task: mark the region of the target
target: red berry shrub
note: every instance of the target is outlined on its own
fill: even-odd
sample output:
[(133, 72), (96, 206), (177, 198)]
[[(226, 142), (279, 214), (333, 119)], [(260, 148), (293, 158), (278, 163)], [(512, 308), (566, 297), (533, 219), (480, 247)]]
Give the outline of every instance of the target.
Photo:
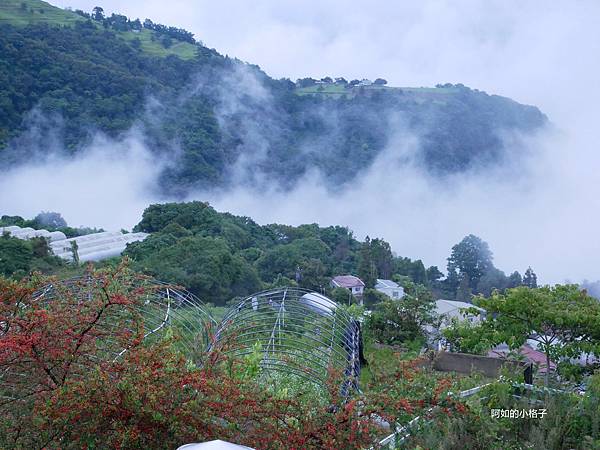
[(121, 265), (115, 270), (89, 272), (85, 289), (86, 295), (81, 295), (83, 287), (57, 288), (49, 301), (36, 296), (52, 279), (37, 276), (19, 283), (0, 278), (0, 448), (173, 448), (185, 443), (219, 439), (240, 443), (260, 449), (355, 449), (368, 447), (384, 434), (379, 418), (404, 421), (438, 401), (446, 386), (429, 381), (422, 386), (426, 395), (406, 395), (418, 372), (415, 367), (403, 366), (397, 372), (376, 377), (368, 393), (343, 403), (339, 397), (340, 378), (333, 374), (330, 378), (327, 404), (307, 401), (266, 387), (254, 377), (243, 376), (245, 360), (230, 361), (221, 353), (210, 353), (200, 368), (189, 362), (177, 349), (177, 333), (165, 332), (159, 337), (144, 339), (143, 291), (134, 281), (137, 276)]

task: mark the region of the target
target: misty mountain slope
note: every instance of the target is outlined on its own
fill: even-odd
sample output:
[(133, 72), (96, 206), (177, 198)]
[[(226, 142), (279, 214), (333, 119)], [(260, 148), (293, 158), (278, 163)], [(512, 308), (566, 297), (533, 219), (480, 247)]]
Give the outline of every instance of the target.
[[(19, 19), (0, 20), (0, 168), (23, 164), (57, 154), (67, 158), (89, 146), (98, 132), (116, 141), (133, 132), (159, 160), (168, 159), (160, 177), (159, 192), (184, 196), (192, 190), (243, 184), (291, 187), (302, 181), (305, 174), (318, 171), (333, 189), (342, 187), (359, 177), (386, 148), (396, 151), (413, 139), (416, 144), (409, 156), (398, 151), (398, 157), (407, 158), (439, 176), (496, 164), (506, 157), (516, 158), (514, 151), (507, 155), (503, 137), (533, 133), (548, 121), (538, 109), (458, 85), (435, 88), (368, 89), (352, 88), (337, 96), (303, 91), (288, 79), (274, 80), (255, 66), (222, 56), (196, 42), (182, 29), (182, 39), (191, 39), (194, 43), (174, 41), (178, 44), (193, 45), (195, 56), (185, 59), (167, 51), (174, 45), (170, 37), (164, 44), (165, 53), (149, 51), (147, 35), (155, 30), (126, 28), (137, 22), (113, 19), (93, 20), (71, 12), (54, 13), (60, 19), (39, 21), (28, 8), (36, 0), (28, 0), (27, 8), (20, 10)], [(65, 25), (68, 15), (78, 17)]]

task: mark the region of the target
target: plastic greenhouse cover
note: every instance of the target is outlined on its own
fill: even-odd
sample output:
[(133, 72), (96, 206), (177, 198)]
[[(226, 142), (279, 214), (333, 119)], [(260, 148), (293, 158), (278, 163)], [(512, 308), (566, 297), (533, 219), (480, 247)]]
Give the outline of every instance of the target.
[(300, 301), (314, 311), (320, 314), (332, 314), (337, 307), (338, 306), (326, 297), (320, 294), (313, 292), (304, 294), (301, 298)]

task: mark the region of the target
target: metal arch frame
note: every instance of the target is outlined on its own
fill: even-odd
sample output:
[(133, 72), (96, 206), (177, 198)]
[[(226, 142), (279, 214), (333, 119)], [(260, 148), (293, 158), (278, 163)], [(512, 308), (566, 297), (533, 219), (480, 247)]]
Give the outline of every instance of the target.
[[(200, 299), (190, 292), (175, 285), (148, 277), (133, 278), (130, 288), (134, 289), (147, 286), (150, 291), (144, 294), (145, 300), (143, 304), (136, 308), (139, 313), (150, 310), (144, 306), (157, 307), (158, 311), (150, 317), (149, 326), (145, 326), (144, 339), (176, 323), (185, 333), (181, 340), (183, 351), (188, 356), (200, 353), (205, 354), (211, 342), (211, 331), (217, 326), (217, 322), (205, 309), (205, 305)], [(53, 299), (53, 294), (58, 286), (62, 288), (77, 288), (87, 283), (97, 282), (99, 280), (88, 274), (57, 281), (45, 286), (34, 294), (34, 301), (49, 301)], [(186, 308), (190, 308), (197, 315), (196, 320), (186, 318), (182, 311)], [(115, 355), (114, 362), (129, 349), (125, 348)], [(201, 341), (196, 343), (196, 339), (191, 339), (187, 336), (201, 336)], [(91, 293), (91, 289), (86, 296), (89, 301)], [(158, 313), (164, 309), (164, 313)]]
[[(196, 363), (201, 364), (211, 341), (211, 334), (217, 323), (205, 309), (204, 304), (192, 293), (168, 283), (161, 282), (148, 277), (131, 276), (122, 286), (123, 292), (141, 290), (143, 301), (134, 307), (134, 313), (144, 317), (144, 340), (169, 327), (177, 327), (181, 332), (181, 338), (176, 341), (177, 350)], [(107, 316), (96, 324), (102, 336), (97, 343), (100, 354), (85, 354), (81, 360), (77, 362), (78, 372), (82, 373), (101, 360), (115, 362), (129, 350), (110, 337), (116, 325), (130, 331), (131, 317), (119, 313)], [(86, 274), (81, 276), (55, 281), (42, 287), (32, 295), (32, 303), (49, 304), (63, 292), (71, 292), (82, 304), (99, 294), (93, 291), (101, 286), (101, 278)], [(0, 403), (16, 401), (33, 393), (28, 386), (27, 372), (17, 372), (6, 366), (0, 373)], [(5, 332), (0, 322), (0, 339)], [(28, 308), (28, 304), (21, 304), (20, 309)], [(116, 319), (119, 323), (114, 323), (111, 319)]]
[[(145, 319), (144, 340), (171, 326), (175, 326), (182, 331), (182, 337), (177, 343), (180, 351), (200, 366), (210, 352), (219, 349), (232, 356), (242, 357), (253, 353), (256, 342), (260, 342), (262, 354), (260, 365), (262, 375), (272, 377), (275, 372), (292, 375), (322, 387), (328, 379), (330, 368), (339, 371), (343, 376), (340, 391), (343, 397), (347, 397), (350, 392), (359, 388), (360, 364), (359, 354), (360, 332), (359, 325), (339, 304), (317, 292), (293, 287), (277, 288), (256, 293), (244, 299), (228, 311), (221, 322), (217, 323), (204, 308), (204, 304), (190, 292), (172, 285), (146, 277), (131, 277), (125, 284), (126, 291), (148, 287), (144, 300), (136, 309)], [(39, 302), (51, 302), (61, 289), (70, 290), (83, 302), (92, 298), (93, 288), (100, 283), (100, 279), (87, 274), (48, 284), (35, 293), (33, 300)], [(82, 364), (92, 363), (100, 358), (116, 361), (129, 350), (109, 339), (114, 324), (107, 319), (99, 324), (106, 338), (102, 343), (103, 356), (90, 355)], [(126, 319), (118, 325), (127, 327)], [(0, 382), (4, 377), (10, 374), (0, 374)]]
[(358, 381), (360, 374), (359, 348), (360, 336), (359, 326), (339, 304), (317, 292), (293, 287), (283, 287), (256, 293), (244, 299), (228, 311), (218, 327), (209, 351), (218, 349), (233, 356), (242, 357), (253, 353), (256, 343), (260, 343), (262, 354), (260, 366), (267, 376), (273, 371), (296, 375), (308, 381), (321, 385), (327, 381), (329, 369), (339, 370), (343, 375), (341, 394), (345, 397), (353, 390), (358, 390)]

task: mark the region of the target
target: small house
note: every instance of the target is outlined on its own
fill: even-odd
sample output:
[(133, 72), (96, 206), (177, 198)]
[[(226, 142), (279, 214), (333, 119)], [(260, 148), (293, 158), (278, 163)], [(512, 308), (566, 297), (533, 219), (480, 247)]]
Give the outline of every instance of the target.
[(404, 295), (404, 289), (395, 282), (391, 280), (381, 279), (376, 279), (375, 289), (380, 292), (395, 300), (401, 299)]
[(365, 284), (361, 279), (355, 276), (349, 275), (335, 276), (331, 281), (331, 286), (334, 288), (341, 288), (348, 289), (352, 295), (361, 299), (364, 293)]
[(444, 328), (452, 323), (452, 319), (456, 318), (459, 322), (466, 321), (470, 322), (474, 324), (481, 321), (481, 316), (470, 313), (465, 309), (474, 308), (481, 312), (485, 312), (484, 310), (470, 303), (440, 299), (435, 301), (436, 305), (435, 312), (442, 319), (441, 328)]
[[(517, 353), (524, 357), (525, 360), (530, 362), (537, 367), (540, 374), (546, 373), (547, 369), (546, 355), (542, 352), (536, 349), (534, 344), (533, 346), (527, 342), (520, 347), (517, 351)], [(507, 343), (502, 343), (489, 351), (487, 356), (497, 358), (507, 358), (510, 352)], [(555, 371), (557, 366), (556, 363), (551, 360), (549, 366), (551, 371)]]
[(425, 329), (430, 345), (440, 350), (448, 345), (442, 337), (442, 330), (446, 328), (452, 324), (453, 320), (460, 322), (468, 322), (475, 324), (481, 322), (482, 316), (466, 310), (470, 308), (474, 308), (482, 314), (485, 314), (485, 310), (469, 303), (458, 301), (440, 299), (435, 301), (435, 315), (439, 318), (439, 322), (437, 326), (430, 325), (426, 325)]
[(484, 311), (483, 309), (470, 303), (453, 300), (445, 300), (441, 299), (435, 301), (435, 311), (442, 319), (442, 328), (443, 328), (451, 323), (453, 319), (458, 319), (459, 322), (467, 321), (473, 323), (477, 323), (481, 321), (481, 316), (473, 314), (465, 310), (468, 308), (474, 308), (482, 312)]

